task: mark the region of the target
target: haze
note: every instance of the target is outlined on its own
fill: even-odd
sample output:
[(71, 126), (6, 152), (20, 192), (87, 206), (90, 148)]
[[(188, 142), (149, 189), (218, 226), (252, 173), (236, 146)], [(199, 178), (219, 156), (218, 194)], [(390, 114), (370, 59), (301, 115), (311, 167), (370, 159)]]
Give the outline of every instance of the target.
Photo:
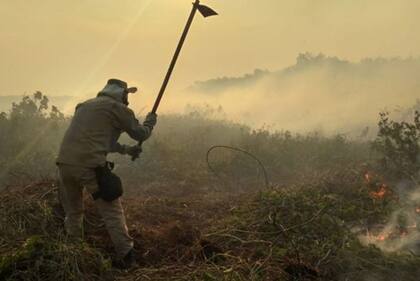
[[(62, 1), (42, 0), (0, 0), (0, 41), (0, 95), (20, 95), (38, 90), (48, 95), (70, 95), (82, 99), (94, 95), (109, 77), (118, 77), (141, 87), (143, 94), (133, 99), (133, 106), (137, 109), (151, 106), (191, 7), (191, 0), (86, 0)], [(235, 0), (223, 1), (209, 0), (204, 2), (219, 12), (220, 16), (205, 20), (197, 17), (168, 90), (171, 99), (162, 104), (162, 112), (173, 109), (172, 99), (176, 99), (176, 95), (197, 81), (223, 76), (239, 76), (251, 72), (256, 68), (276, 70), (295, 64), (296, 57), (300, 52), (322, 53), (355, 62), (368, 57), (418, 57), (420, 53), (420, 39), (418, 14), (420, 2), (416, 0), (356, 0), (348, 1), (316, 0), (301, 0), (291, 1), (269, 0), (261, 1)], [(229, 103), (226, 108), (233, 107), (233, 99), (216, 99), (218, 104)], [(202, 102), (216, 105), (214, 100), (202, 95)], [(325, 107), (334, 106), (325, 100)], [(413, 99), (419, 92), (412, 92)]]

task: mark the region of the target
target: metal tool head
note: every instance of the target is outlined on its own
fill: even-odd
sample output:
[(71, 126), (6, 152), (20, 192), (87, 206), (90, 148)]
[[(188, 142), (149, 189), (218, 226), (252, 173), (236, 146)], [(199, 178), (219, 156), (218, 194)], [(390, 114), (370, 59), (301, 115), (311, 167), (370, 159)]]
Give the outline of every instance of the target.
[(199, 4), (198, 7), (199, 12), (203, 15), (202, 16), (206, 18), (207, 17), (218, 15), (219, 14), (212, 9), (207, 6)]

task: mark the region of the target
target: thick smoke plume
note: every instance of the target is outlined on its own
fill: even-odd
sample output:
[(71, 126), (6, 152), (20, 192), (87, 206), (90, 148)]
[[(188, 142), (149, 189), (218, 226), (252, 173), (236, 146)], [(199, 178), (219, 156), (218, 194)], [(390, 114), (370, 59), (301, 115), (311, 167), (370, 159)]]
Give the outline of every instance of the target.
[(378, 118), (378, 112), (384, 110), (392, 111), (411, 107), (415, 104), (420, 92), (420, 83), (417, 76), (420, 71), (420, 59), (410, 58), (405, 59), (397, 58), (389, 59), (379, 58), (373, 59), (369, 58), (356, 63), (337, 58), (320, 55), (315, 56), (307, 53), (299, 55), (295, 65), (279, 71), (256, 70), (252, 73), (241, 77), (224, 77), (195, 83), (182, 95), (168, 95), (167, 102), (173, 110), (178, 111), (183, 109), (185, 103), (194, 104), (206, 103), (214, 107), (221, 106), (228, 117), (258, 127), (263, 125), (276, 129), (283, 129), (301, 132), (317, 130), (326, 133), (342, 133), (357, 136), (366, 132), (368, 126), (373, 131)]

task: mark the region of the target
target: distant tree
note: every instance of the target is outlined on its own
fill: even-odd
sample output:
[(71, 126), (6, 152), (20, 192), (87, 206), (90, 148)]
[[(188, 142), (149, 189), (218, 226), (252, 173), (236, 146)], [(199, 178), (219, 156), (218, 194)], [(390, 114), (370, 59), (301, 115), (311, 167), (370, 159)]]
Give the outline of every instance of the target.
[(41, 92), (37, 91), (31, 96), (33, 97), (28, 96), (24, 96), (20, 102), (16, 103), (12, 103), (12, 108), (10, 114), (10, 119), (21, 118), (44, 118), (47, 116), (47, 112), (49, 105), (49, 101), (48, 97), (42, 94)]
[(50, 119), (57, 120), (63, 120), (65, 119), (64, 115), (56, 106), (52, 106), (51, 110), (49, 114)]
[(417, 177), (420, 169), (420, 112), (415, 110), (413, 120), (412, 122), (402, 121), (394, 121), (390, 119), (388, 111), (380, 113), (379, 129), (377, 137), (373, 144), (373, 148), (382, 154), (381, 163), (386, 172), (390, 175), (402, 178), (410, 178)]
[(7, 114), (4, 112), (0, 112), (0, 122), (3, 121), (7, 120)]
[(8, 180), (9, 172), (15, 175), (24, 174), (36, 174), (41, 175), (52, 174), (54, 167), (53, 163), (63, 134), (67, 124), (67, 120), (62, 112), (55, 106), (49, 106), (49, 98), (37, 90), (32, 96), (25, 96), (18, 102), (12, 103), (11, 108), (8, 113), (4, 112), (0, 113), (0, 168), (3, 172), (0, 182)]

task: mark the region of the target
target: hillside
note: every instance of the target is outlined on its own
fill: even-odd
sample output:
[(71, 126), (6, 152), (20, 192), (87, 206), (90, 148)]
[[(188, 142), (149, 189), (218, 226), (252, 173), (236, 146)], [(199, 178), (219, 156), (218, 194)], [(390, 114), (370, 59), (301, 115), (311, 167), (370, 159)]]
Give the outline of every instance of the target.
[(277, 130), (286, 129), (297, 132), (305, 133), (316, 130), (331, 134), (341, 133), (351, 136), (359, 136), (366, 127), (370, 128), (374, 137), (377, 112), (385, 110), (392, 111), (400, 111), (415, 104), (420, 94), (420, 86), (416, 73), (420, 73), (420, 58), (367, 58), (358, 62), (354, 62), (335, 57), (305, 53), (298, 56), (294, 65), (275, 71), (257, 69), (251, 73), (236, 77), (222, 77), (194, 83), (188, 90), (187, 100), (189, 103), (192, 95), (195, 100), (204, 100), (210, 104), (220, 104), (228, 116), (256, 127), (267, 125)]

